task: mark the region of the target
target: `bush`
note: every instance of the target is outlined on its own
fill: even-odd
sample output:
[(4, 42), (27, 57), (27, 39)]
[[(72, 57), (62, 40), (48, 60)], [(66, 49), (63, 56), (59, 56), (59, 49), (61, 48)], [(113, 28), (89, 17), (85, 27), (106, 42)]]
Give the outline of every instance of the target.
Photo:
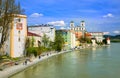
[(31, 48), (27, 48), (27, 51), (26, 56), (31, 56), (33, 53), (36, 58), (37, 54), (37, 49), (33, 47), (29, 47)]

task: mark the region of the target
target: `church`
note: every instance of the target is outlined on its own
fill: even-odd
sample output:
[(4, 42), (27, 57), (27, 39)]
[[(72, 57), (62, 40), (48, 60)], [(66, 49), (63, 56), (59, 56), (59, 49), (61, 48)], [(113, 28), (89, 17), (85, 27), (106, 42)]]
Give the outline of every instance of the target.
[(74, 22), (72, 21), (71, 20), (70, 25), (71, 31), (74, 31), (76, 36), (76, 38), (80, 38), (83, 37), (84, 39), (84, 35), (86, 31), (85, 25), (85, 21), (81, 21), (80, 25), (75, 26)]

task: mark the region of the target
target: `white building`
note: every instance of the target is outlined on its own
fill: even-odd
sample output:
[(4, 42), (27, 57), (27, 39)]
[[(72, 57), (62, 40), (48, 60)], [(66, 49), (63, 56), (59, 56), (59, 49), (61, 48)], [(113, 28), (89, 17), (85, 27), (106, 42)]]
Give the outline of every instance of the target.
[(96, 39), (94, 38), (91, 39), (92, 43), (92, 46), (96, 46)]
[[(79, 37), (83, 36), (84, 38), (84, 34), (86, 31), (85, 25), (85, 21), (81, 21), (80, 24), (80, 25), (75, 26), (74, 22), (72, 20), (70, 23), (70, 27), (72, 31), (74, 31), (77, 35), (77, 32), (79, 36), (77, 37)], [(78, 33), (81, 32), (80, 34)], [(81, 35), (81, 33), (82, 33), (82, 34)]]
[(9, 37), (7, 41), (6, 40), (5, 51), (10, 57), (19, 57), (23, 56), (25, 47), (24, 44), (25, 46), (25, 40), (27, 36), (27, 19), (25, 18), (28, 18), (24, 15), (15, 15), (14, 19), (11, 24), (11, 28), (9, 32)]
[(91, 34), (91, 38), (95, 38), (97, 42), (102, 42), (104, 38), (103, 36), (103, 32), (88, 32)]
[(70, 37), (71, 35), (71, 48), (75, 48), (76, 44), (76, 41), (75, 32), (71, 30)]
[(107, 40), (107, 44), (110, 45), (110, 38), (108, 36)]
[(50, 41), (54, 41), (55, 37), (55, 28), (49, 25), (39, 25), (37, 26), (28, 26), (28, 31), (34, 33), (38, 34), (42, 36), (45, 34), (47, 35), (48, 38), (49, 36)]

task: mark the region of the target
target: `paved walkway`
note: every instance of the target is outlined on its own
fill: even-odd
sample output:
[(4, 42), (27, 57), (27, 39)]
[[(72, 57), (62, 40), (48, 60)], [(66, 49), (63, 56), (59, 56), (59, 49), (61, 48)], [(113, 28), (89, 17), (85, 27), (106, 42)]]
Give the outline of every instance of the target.
[(46, 56), (39, 58), (41, 59), (37, 58), (32, 61), (33, 62), (28, 62), (27, 65), (25, 65), (21, 64), (12, 66), (8, 68), (6, 68), (2, 71), (0, 71), (0, 78), (7, 78), (14, 74), (24, 70), (24, 69), (37, 63), (43, 60), (48, 58), (62, 53), (69, 52), (70, 50), (69, 51), (65, 51), (57, 53), (53, 53), (50, 55), (49, 56), (45, 55)]

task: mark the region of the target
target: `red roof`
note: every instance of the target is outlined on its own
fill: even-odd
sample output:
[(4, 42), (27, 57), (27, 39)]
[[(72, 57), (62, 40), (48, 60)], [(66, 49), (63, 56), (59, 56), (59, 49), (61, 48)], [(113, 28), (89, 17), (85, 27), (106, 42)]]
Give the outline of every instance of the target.
[(109, 36), (108, 38), (107, 36), (107, 40), (110, 40)]
[(89, 33), (86, 33), (85, 36), (93, 36)]
[(27, 36), (36, 36), (41, 37), (41, 36), (35, 33), (29, 32), (27, 32)]

